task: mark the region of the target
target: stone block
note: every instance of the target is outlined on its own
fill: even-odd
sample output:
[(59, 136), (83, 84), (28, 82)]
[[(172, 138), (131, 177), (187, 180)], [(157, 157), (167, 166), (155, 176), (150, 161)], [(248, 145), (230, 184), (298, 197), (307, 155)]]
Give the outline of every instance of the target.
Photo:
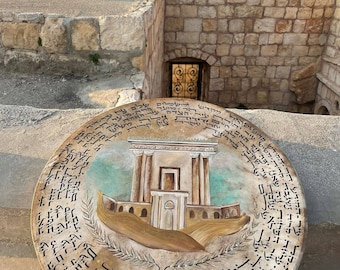
[(15, 19), (15, 14), (13, 12), (1, 11), (0, 12), (0, 22), (13, 22)]
[(75, 20), (71, 22), (71, 35), (72, 45), (75, 50), (79, 50), (96, 51), (99, 49), (99, 31), (96, 22), (92, 20)]
[(289, 5), (289, 0), (277, 0), (276, 3), (277, 6), (280, 7), (285, 7)]
[(276, 56), (278, 57), (270, 57), (270, 65), (279, 66), (284, 65), (284, 61), (285, 59), (284, 57), (280, 57)]
[(216, 67), (214, 66), (210, 68), (210, 78), (218, 78), (220, 77), (220, 73), (219, 70), (220, 72), (220, 67)]
[(245, 56), (259, 56), (260, 52), (260, 46), (258, 45), (246, 45), (245, 48)]
[(274, 34), (269, 34), (268, 39), (268, 44), (282, 44), (283, 38), (283, 34), (282, 34), (272, 33)]
[(207, 44), (216, 44), (217, 42), (217, 34), (215, 33), (201, 33), (200, 36), (200, 43)]
[(322, 55), (323, 50), (323, 46), (310, 46), (308, 54), (310, 56), (317, 56), (317, 57)]
[(282, 104), (283, 97), (284, 93), (280, 91), (270, 91), (269, 94), (269, 100), (270, 104), (278, 104), (278, 105)]
[(266, 18), (262, 19), (256, 19), (255, 21), (254, 28), (254, 32), (274, 32), (275, 28), (275, 25), (276, 21), (274, 18)]
[(226, 83), (226, 89), (234, 91), (239, 91), (241, 88), (241, 79), (239, 78), (229, 78)]
[(220, 105), (221, 103), (222, 107), (224, 103), (224, 106), (228, 106), (226, 105), (231, 102), (232, 98), (232, 94), (231, 91), (224, 91), (220, 93), (219, 100), (218, 99)]
[(284, 16), (284, 19), (295, 19), (297, 18), (297, 14), (298, 8), (294, 7), (287, 7), (286, 10), (286, 12)]
[(297, 18), (300, 19), (310, 19), (312, 16), (312, 8), (300, 8), (298, 11)]
[(213, 19), (204, 19), (203, 22), (203, 31), (205, 32), (209, 32), (216, 31), (217, 29), (217, 20)]
[(224, 65), (230, 66), (231, 65), (235, 64), (235, 60), (236, 60), (234, 56), (223, 56), (225, 57), (221, 57), (221, 64)]
[(52, 17), (52, 16), (46, 18), (41, 30), (40, 36), (42, 40), (42, 45), (45, 50), (50, 53), (61, 53), (66, 52), (68, 43), (67, 40), (67, 32), (66, 27), (64, 23), (64, 19), (59, 17)]
[(181, 5), (180, 8), (180, 13), (183, 18), (188, 17), (197, 17), (198, 15), (198, 7), (195, 5)]
[(261, 56), (276, 56), (277, 54), (277, 50), (278, 46), (276, 45), (266, 45), (261, 47)]
[(164, 22), (164, 30), (167, 32), (172, 31), (170, 32), (183, 31), (184, 29), (184, 19), (182, 18), (166, 18)]
[(261, 18), (263, 13), (263, 7), (258, 7), (249, 5), (246, 5), (242, 6), (237, 6), (235, 9), (235, 16), (238, 18)]
[(306, 21), (305, 30), (304, 32), (309, 33), (322, 33), (323, 29), (323, 20), (321, 19), (310, 19)]
[(266, 69), (266, 78), (275, 78), (276, 70), (276, 66), (267, 66)]
[(244, 32), (244, 21), (240, 19), (232, 19), (234, 20), (230, 20), (229, 25), (229, 31), (232, 33), (240, 33)]
[(265, 72), (266, 68), (263, 66), (251, 66), (249, 67), (248, 68), (248, 76), (251, 78), (262, 78), (265, 76)]
[(206, 52), (210, 54), (215, 54), (217, 45), (212, 45), (207, 44), (203, 45), (201, 49), (202, 49), (203, 52)]
[(293, 22), (292, 20), (278, 20), (276, 24), (276, 31), (282, 33), (286, 32), (290, 32), (292, 28)]
[(290, 76), (291, 71), (291, 67), (289, 66), (278, 66), (276, 70), (276, 74), (275, 78), (284, 79), (288, 79)]
[(177, 5), (166, 5), (165, 10), (165, 16), (168, 17), (179, 17), (180, 15), (180, 7)]
[(233, 56), (240, 56), (244, 55), (244, 47), (246, 46), (242, 45), (233, 45), (231, 46), (230, 55)]
[(259, 41), (259, 35), (254, 33), (249, 33), (245, 35), (245, 39), (244, 41), (246, 45), (257, 45)]
[(19, 23), (15, 24), (9, 23), (0, 23), (0, 29), (2, 45), (6, 48), (22, 49), (31, 50), (35, 50), (39, 47), (38, 43), (40, 26), (39, 24), (31, 23)]
[(234, 11), (234, 6), (230, 5), (222, 5), (217, 7), (217, 17), (220, 18), (224, 18), (233, 17), (235, 10)]
[[(100, 34), (101, 44), (101, 48), (105, 50), (124, 51), (138, 50), (142, 50), (145, 46), (145, 37), (143, 25), (143, 18), (138, 16), (121, 16), (119, 17), (113, 16), (99, 17)], [(135, 27), (131, 27), (132, 24)]]
[(266, 7), (264, 11), (264, 15), (265, 17), (278, 18), (283, 18), (285, 13), (285, 8), (281, 7)]
[(262, 56), (256, 58), (256, 65), (261, 66), (268, 66), (270, 62), (270, 57), (260, 57)]
[(215, 7), (213, 6), (199, 6), (198, 9), (198, 17), (203, 18), (216, 18), (217, 16), (217, 11)]
[(233, 36), (232, 34), (219, 34), (218, 37), (217, 43), (220, 44), (232, 44)]
[(313, 77), (309, 78), (298, 81), (291, 83), (291, 91), (294, 92), (296, 96), (296, 100), (298, 104), (304, 104), (315, 101), (317, 85), (317, 81), (316, 77)]
[(258, 90), (260, 91), (257, 91), (256, 95), (256, 99), (257, 103), (264, 104), (266, 104), (268, 101), (268, 95), (267, 91), (263, 90)]
[(221, 78), (227, 78), (231, 77), (231, 67), (229, 66), (223, 66), (219, 67), (219, 73)]
[(293, 27), (293, 32), (296, 33), (300, 33), (304, 32), (305, 27), (306, 23), (306, 20), (294, 20)]
[[(202, 19), (198, 18), (188, 18), (184, 20), (184, 31), (187, 32), (194, 32), (196, 31), (201, 32), (202, 30)], [(179, 30), (174, 30), (177, 31), (181, 31)]]
[(265, 7), (270, 6), (275, 6), (275, 0), (261, 0), (261, 5)]
[(229, 55), (230, 47), (230, 45), (228, 44), (220, 44), (222, 45), (217, 45), (216, 50), (216, 55), (222, 57), (220, 56), (225, 56)]
[(217, 60), (213, 55), (210, 55), (206, 60), (207, 63), (211, 66), (215, 64)]
[(301, 2), (301, 6), (304, 7), (313, 7), (316, 0), (302, 0)]
[(217, 23), (217, 28), (218, 32), (223, 33), (228, 32), (228, 20), (226, 19), (219, 19)]
[(246, 0), (227, 0), (227, 3), (234, 4), (240, 4), (245, 3), (248, 1)]
[(243, 33), (235, 33), (233, 36), (233, 44), (244, 44), (244, 38), (245, 34)]
[(304, 56), (308, 55), (309, 46), (293, 46), (292, 51), (292, 56)]
[(307, 44), (308, 34), (296, 33), (286, 33), (284, 34), (283, 45), (305, 45)]
[(33, 23), (37, 23), (41, 24), (44, 23), (44, 15), (41, 13), (20, 13), (16, 15), (16, 19), (18, 22)]
[(312, 16), (313, 19), (319, 19), (323, 18), (324, 13), (324, 9), (322, 8), (318, 9), (313, 9)]
[(225, 89), (224, 86), (224, 79), (222, 78), (218, 78), (214, 79), (210, 79), (210, 83), (209, 88), (211, 91), (223, 91)]
[(178, 32), (176, 38), (176, 42), (183, 43), (199, 43), (200, 37), (199, 32)]
[(245, 66), (233, 66), (232, 69), (232, 77), (246, 77), (247, 75), (247, 67)]

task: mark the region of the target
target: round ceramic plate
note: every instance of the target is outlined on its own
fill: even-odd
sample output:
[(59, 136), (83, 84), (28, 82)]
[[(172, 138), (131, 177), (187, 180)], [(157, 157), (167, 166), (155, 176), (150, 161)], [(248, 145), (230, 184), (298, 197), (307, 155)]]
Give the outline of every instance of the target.
[(200, 268), (213, 269), (298, 269), (303, 251), (303, 241), (306, 228), (305, 202), (301, 186), (292, 166), (279, 148), (259, 129), (239, 116), (220, 107), (199, 101), (180, 99), (155, 99), (136, 102), (110, 110), (94, 118), (71, 135), (48, 161), (37, 183), (32, 208), (32, 234), (39, 261), (44, 269), (192, 269)]

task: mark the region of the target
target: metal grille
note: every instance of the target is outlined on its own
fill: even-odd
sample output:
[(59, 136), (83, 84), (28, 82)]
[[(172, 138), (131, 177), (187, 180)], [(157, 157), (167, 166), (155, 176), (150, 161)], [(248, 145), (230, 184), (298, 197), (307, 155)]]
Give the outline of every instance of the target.
[(189, 98), (194, 99), (198, 99), (198, 88), (199, 68), (199, 64), (172, 64), (172, 97)]

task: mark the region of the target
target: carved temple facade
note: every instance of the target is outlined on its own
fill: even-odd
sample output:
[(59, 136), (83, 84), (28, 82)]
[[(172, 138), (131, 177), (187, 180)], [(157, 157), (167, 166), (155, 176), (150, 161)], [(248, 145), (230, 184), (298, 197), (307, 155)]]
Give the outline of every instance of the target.
[(155, 227), (163, 229), (178, 230), (195, 223), (200, 220), (222, 218), (236, 217), (240, 216), (240, 208), (239, 204), (220, 206), (211, 206), (210, 197), (209, 160), (217, 152), (217, 143), (204, 141), (180, 141), (150, 140), (130, 139), (131, 146), (130, 149), (134, 154), (135, 158), (134, 163), (134, 169), (130, 202), (126, 202), (111, 200), (108, 207), (113, 211), (122, 212), (129, 212), (138, 216)]

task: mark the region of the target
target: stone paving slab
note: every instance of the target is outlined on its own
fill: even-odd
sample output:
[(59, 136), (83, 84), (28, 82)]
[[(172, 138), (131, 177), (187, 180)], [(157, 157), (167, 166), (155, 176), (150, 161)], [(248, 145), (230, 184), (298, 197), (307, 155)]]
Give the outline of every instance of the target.
[(129, 13), (137, 8), (141, 1), (142, 0), (98, 0), (94, 1), (86, 0), (60, 0), (56, 1), (36, 0), (1, 0), (0, 12), (13, 12), (36, 13), (42, 13), (46, 15), (51, 14), (58, 14), (63, 15), (66, 17), (93, 16), (118, 15)]

